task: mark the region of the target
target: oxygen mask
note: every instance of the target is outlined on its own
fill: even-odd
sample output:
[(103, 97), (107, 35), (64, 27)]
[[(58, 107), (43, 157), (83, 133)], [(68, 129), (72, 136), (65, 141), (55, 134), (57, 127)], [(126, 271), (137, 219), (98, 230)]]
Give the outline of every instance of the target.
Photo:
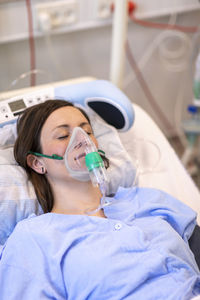
[(96, 186), (101, 185), (102, 182), (107, 181), (104, 164), (103, 160), (99, 154), (95, 145), (87, 133), (80, 127), (76, 127), (73, 131), (67, 148), (64, 157), (65, 165), (71, 177), (80, 181), (87, 181), (91, 180), (93, 185)]
[(71, 177), (82, 182), (91, 180), (94, 187), (99, 187), (102, 195), (101, 204), (98, 208), (92, 211), (86, 211), (91, 214), (102, 208), (105, 204), (105, 199), (107, 186), (108, 182), (106, 174), (106, 171), (103, 160), (100, 155), (94, 143), (87, 133), (80, 127), (76, 127), (73, 131), (67, 148), (64, 157), (65, 165)]

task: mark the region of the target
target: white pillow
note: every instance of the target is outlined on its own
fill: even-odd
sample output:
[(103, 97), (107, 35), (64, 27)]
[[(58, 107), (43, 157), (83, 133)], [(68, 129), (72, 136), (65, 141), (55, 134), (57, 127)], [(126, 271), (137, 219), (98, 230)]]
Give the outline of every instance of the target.
[(16, 163), (13, 156), (13, 147), (7, 147), (9, 148), (0, 149), (0, 244), (4, 244), (6, 240), (9, 236), (13, 230), (16, 224), (21, 220), (28, 217), (32, 213), (40, 214), (42, 211), (36, 198), (33, 186), (28, 180), (24, 170), (19, 166)]
[[(8, 144), (14, 144), (16, 137), (16, 123), (0, 128), (0, 190), (0, 245), (4, 244), (6, 240), (12, 232), (16, 223), (34, 213), (38, 215), (42, 213), (42, 210), (37, 200), (33, 186), (28, 180), (25, 171), (19, 166), (17, 164), (13, 156), (13, 147)], [(111, 126), (107, 124), (99, 117), (90, 110), (89, 114), (93, 128), (99, 144), (99, 148), (105, 151), (107, 157), (110, 161), (110, 166), (107, 170), (107, 175), (110, 180), (109, 189), (107, 194), (112, 194), (116, 192), (119, 186), (128, 187), (133, 185), (135, 178), (135, 170), (131, 159), (120, 141), (117, 131)]]

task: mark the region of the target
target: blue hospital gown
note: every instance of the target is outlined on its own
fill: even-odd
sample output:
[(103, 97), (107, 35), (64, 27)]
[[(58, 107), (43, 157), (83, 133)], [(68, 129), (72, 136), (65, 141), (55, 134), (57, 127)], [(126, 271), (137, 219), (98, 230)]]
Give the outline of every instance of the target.
[(187, 240), (191, 235), (194, 228), (196, 215), (191, 209), (167, 194), (158, 190), (141, 188), (120, 188), (113, 199), (113, 204), (104, 208), (106, 218), (83, 215), (69, 215), (50, 213), (20, 221), (6, 243), (0, 257), (0, 300), (66, 299), (75, 300), (144, 300), (167, 300), (177, 300), (190, 299), (196, 295), (200, 294), (200, 274), (192, 253), (189, 249)]

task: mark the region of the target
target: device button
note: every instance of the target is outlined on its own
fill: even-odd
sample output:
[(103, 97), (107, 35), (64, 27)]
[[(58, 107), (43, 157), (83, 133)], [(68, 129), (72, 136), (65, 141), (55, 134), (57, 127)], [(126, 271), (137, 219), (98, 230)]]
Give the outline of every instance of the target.
[(32, 105), (33, 103), (33, 99), (28, 99), (27, 101), (29, 105)]
[(8, 110), (6, 106), (2, 106), (1, 108), (0, 106), (0, 111), (1, 113), (5, 113), (9, 111)]

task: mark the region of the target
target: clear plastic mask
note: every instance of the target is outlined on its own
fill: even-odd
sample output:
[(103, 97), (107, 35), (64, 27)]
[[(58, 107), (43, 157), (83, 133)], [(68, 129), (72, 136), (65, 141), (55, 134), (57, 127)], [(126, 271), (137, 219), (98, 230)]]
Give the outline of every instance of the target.
[(102, 159), (97, 150), (95, 145), (86, 132), (80, 127), (76, 127), (73, 131), (67, 148), (64, 157), (65, 165), (71, 177), (80, 181), (87, 181), (91, 180), (94, 187), (99, 187), (102, 195), (101, 202), (98, 207), (90, 208), (86, 209), (86, 214), (92, 214), (96, 212), (102, 208), (106, 205), (109, 205), (105, 201), (107, 186), (108, 182), (105, 168), (104, 163)]
[[(92, 180), (93, 185), (101, 185), (101, 181), (106, 181), (106, 177), (104, 163), (99, 155), (95, 145), (86, 132), (80, 127), (76, 127), (73, 131), (67, 148), (64, 157), (65, 165), (71, 177), (80, 181), (87, 181)], [(94, 177), (94, 173), (96, 174)]]

